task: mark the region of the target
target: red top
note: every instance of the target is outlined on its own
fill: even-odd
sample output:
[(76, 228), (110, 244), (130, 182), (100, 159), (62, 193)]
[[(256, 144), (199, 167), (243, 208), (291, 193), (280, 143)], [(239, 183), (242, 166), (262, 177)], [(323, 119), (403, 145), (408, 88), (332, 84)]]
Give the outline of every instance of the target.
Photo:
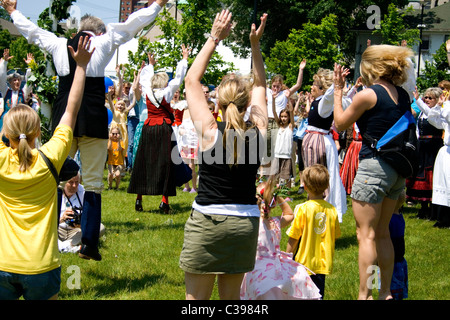
[(180, 126), (182, 122), (184, 111), (185, 110), (174, 110), (174, 114), (175, 118), (173, 125)]
[(173, 116), (173, 110), (170, 105), (164, 98), (162, 101), (160, 107), (156, 107), (149, 99), (150, 98), (146, 97), (146, 102), (148, 113), (148, 117), (144, 124), (149, 126), (162, 125), (164, 121), (171, 126), (172, 122)]

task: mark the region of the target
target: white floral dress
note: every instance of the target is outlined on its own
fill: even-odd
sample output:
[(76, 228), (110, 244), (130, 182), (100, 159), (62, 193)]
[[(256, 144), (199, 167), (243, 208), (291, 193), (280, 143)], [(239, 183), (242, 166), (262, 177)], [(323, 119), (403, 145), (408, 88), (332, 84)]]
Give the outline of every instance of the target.
[(241, 287), (241, 300), (288, 300), (303, 299), (307, 300), (316, 299), (320, 299), (321, 296), (317, 287), (311, 279), (305, 267), (292, 259), (292, 255), (280, 250), (280, 241), (281, 237), (280, 218), (276, 217), (270, 219), (272, 228), (268, 228), (263, 219), (260, 220), (260, 225), (256, 260), (254, 270), (245, 274)]

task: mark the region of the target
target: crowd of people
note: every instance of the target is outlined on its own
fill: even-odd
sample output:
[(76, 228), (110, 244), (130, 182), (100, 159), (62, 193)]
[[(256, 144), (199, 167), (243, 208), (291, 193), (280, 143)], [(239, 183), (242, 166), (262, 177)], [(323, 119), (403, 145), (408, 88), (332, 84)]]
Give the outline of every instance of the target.
[[(122, 67), (117, 67), (118, 83), (105, 88), (104, 70), (115, 49), (155, 19), (168, 0), (149, 1), (149, 6), (132, 14), (126, 22), (106, 25), (99, 19), (89, 15), (82, 18), (79, 32), (69, 41), (37, 27), (16, 9), (17, 1), (3, 0), (2, 4), (23, 36), (52, 55), (59, 79), (58, 94), (52, 112), (52, 138), (46, 144), (40, 144), (40, 120), (32, 106), (30, 87), (20, 88), (21, 76), (15, 72), (6, 78), (7, 64), (11, 57), (6, 49), (0, 62), (0, 89), (4, 102), (1, 107), (0, 178), (0, 241), (0, 299), (56, 299), (61, 281), (59, 252), (77, 252), (82, 259), (102, 260), (97, 244), (107, 228), (101, 222), (101, 194), (104, 188), (103, 171), (107, 168), (107, 188), (118, 190), (123, 176), (130, 175), (127, 193), (136, 194), (135, 211), (143, 211), (143, 196), (162, 196), (159, 208), (165, 215), (173, 212), (168, 199), (177, 195), (177, 186), (196, 195), (184, 231), (184, 241), (178, 264), (185, 274), (186, 299), (210, 299), (216, 281), (220, 299), (324, 299), (326, 278), (333, 270), (335, 240), (341, 236), (340, 225), (350, 195), (359, 246), (358, 262), (360, 283), (358, 299), (373, 299), (372, 290), (368, 286), (368, 267), (378, 265), (380, 270), (379, 299), (402, 299), (408, 296), (407, 266), (404, 257), (404, 223), (402, 207), (413, 202), (421, 204), (417, 217), (436, 220), (435, 227), (450, 228), (449, 176), (450, 140), (450, 82), (440, 78), (439, 87), (426, 89), (421, 96), (411, 85), (412, 51), (405, 46), (368, 45), (362, 56), (359, 78), (351, 88), (346, 80), (350, 70), (337, 64), (332, 69), (318, 68), (309, 92), (300, 92), (307, 60), (300, 62), (297, 83), (291, 89), (284, 84), (282, 75), (275, 75), (268, 86), (260, 45), (268, 16), (263, 14), (258, 25), (252, 24), (249, 35), (252, 57), (252, 75), (229, 74), (224, 76), (212, 94), (202, 79), (218, 44), (230, 35), (233, 15), (227, 9), (217, 13), (206, 42), (189, 67), (190, 48), (181, 46), (182, 55), (172, 79), (164, 72), (155, 72), (156, 57), (150, 53), (130, 82), (125, 82)], [(378, 141), (408, 111), (415, 116), (420, 164), (412, 175), (405, 178), (390, 165), (365, 138), (368, 134)], [(60, 172), (67, 156), (79, 158), (80, 172), (69, 180), (57, 184), (37, 149), (42, 150)], [(292, 208), (284, 192), (296, 183), (298, 171), (298, 193), (307, 192), (307, 201)], [(174, 152), (190, 170), (189, 177), (182, 180)], [(288, 242), (284, 252), (280, 247), (282, 228), (287, 228)], [(282, 215), (274, 218), (271, 213), (275, 207), (281, 207)], [(450, 64), (450, 40), (447, 46)]]

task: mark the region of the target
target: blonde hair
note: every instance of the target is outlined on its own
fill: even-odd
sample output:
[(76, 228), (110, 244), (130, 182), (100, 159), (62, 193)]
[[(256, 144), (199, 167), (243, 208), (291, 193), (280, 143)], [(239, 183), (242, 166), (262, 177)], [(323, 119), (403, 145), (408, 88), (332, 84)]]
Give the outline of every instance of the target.
[(153, 89), (157, 89), (164, 88), (167, 86), (169, 79), (169, 77), (167, 73), (165, 72), (159, 72), (154, 75), (151, 80), (151, 86)]
[(371, 45), (363, 52), (362, 59), (360, 66), (360, 71), (364, 85), (371, 86), (377, 79), (383, 79), (397, 86), (399, 86), (407, 80), (408, 76), (407, 72), (411, 65), (411, 61), (409, 58), (413, 56), (413, 51), (407, 47), (388, 45)]
[(113, 130), (118, 130), (119, 135), (121, 135), (121, 131), (119, 125), (117, 123), (113, 123), (110, 128), (110, 129), (109, 133), (111, 134)]
[(310, 192), (316, 195), (319, 195), (325, 192), (325, 191), (329, 186), (329, 175), (328, 171), (326, 167), (320, 164), (315, 164), (309, 167), (306, 167), (302, 174), (302, 178), (305, 186)]
[(334, 77), (333, 71), (329, 69), (319, 68), (317, 72), (313, 77), (313, 80), (319, 82), (322, 90), (326, 91), (333, 83), (333, 75)]
[(251, 83), (248, 79), (240, 76), (236, 76), (232, 78), (228, 78), (221, 83), (219, 89), (219, 98), (218, 102), (225, 114), (226, 124), (225, 131), (223, 137), (223, 144), (225, 148), (227, 146), (226, 141), (227, 133), (231, 130), (235, 130), (236, 134), (234, 140), (234, 162), (235, 164), (238, 157), (238, 151), (236, 147), (237, 143), (237, 136), (244, 141), (244, 132), (248, 129), (243, 117), (250, 101)]
[(442, 94), (443, 94), (443, 90), (437, 87), (432, 87), (425, 90), (424, 96), (428, 95), (432, 95), (437, 101)]
[(32, 151), (30, 144), (40, 133), (40, 124), (41, 124), (39, 116), (33, 109), (26, 105), (22, 104), (19, 104), (7, 112), (4, 117), (2, 132), (10, 141), (17, 143), (17, 153), (19, 160), (19, 169), (22, 173), (29, 169), (33, 160)]

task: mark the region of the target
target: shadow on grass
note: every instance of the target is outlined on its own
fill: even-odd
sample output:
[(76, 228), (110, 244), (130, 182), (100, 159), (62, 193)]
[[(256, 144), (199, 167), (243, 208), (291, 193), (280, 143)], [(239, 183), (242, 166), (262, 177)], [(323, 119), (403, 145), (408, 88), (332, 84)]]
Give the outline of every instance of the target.
[[(128, 233), (132, 233), (142, 231), (156, 231), (164, 228), (169, 229), (184, 230), (185, 222), (167, 222), (155, 224), (150, 225), (144, 222), (137, 222), (133, 221), (127, 222), (121, 222), (113, 221), (108, 223), (108, 228), (107, 232), (114, 233), (121, 233), (119, 234)], [(168, 221), (170, 220), (170, 215), (167, 215)]]
[(358, 241), (357, 240), (356, 235), (350, 235), (352, 236), (347, 236), (336, 239), (335, 244), (335, 249), (340, 250), (344, 250), (347, 248), (358, 245)]
[[(146, 289), (155, 285), (160, 285), (163, 279), (166, 284), (169, 282), (166, 276), (159, 274), (145, 274), (137, 278), (130, 278), (125, 275), (121, 277), (105, 275), (104, 273), (90, 271), (89, 277), (96, 279), (96, 285), (85, 290), (73, 290), (68, 294), (60, 291), (60, 299), (74, 299), (75, 296), (95, 295), (95, 299), (107, 299), (113, 297), (120, 297), (121, 292), (130, 294), (134, 293), (138, 293)], [(179, 285), (178, 283), (172, 285)]]

